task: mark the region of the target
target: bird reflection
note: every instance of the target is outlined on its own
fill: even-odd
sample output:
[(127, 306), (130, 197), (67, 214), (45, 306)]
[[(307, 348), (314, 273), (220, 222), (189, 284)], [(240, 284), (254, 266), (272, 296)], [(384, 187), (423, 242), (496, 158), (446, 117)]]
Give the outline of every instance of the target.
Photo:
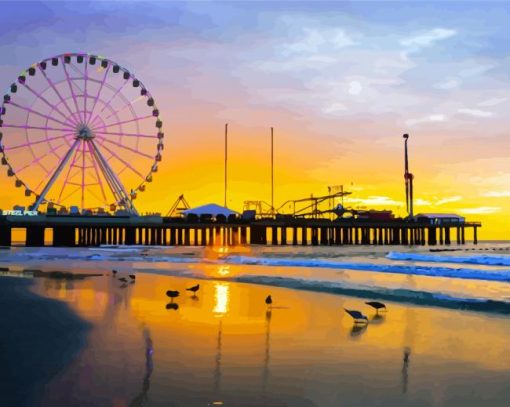
[(168, 310), (172, 309), (170, 310), (177, 310), (179, 309), (179, 305), (177, 303), (171, 302), (166, 304), (166, 309)]
[(271, 325), (272, 311), (270, 307), (266, 312), (265, 316), (266, 322), (265, 348), (264, 366), (263, 371), (262, 377), (263, 385), (263, 394), (265, 395), (269, 374), (270, 350), (270, 329)]
[(379, 325), (385, 322), (386, 319), (384, 315), (378, 314), (376, 314), (371, 317), (370, 322), (371, 325)]
[(139, 406), (145, 405), (148, 400), (148, 393), (150, 386), (150, 379), (153, 369), (153, 351), (154, 353), (152, 338), (151, 340), (150, 332), (146, 327), (143, 332), (145, 343), (145, 373), (140, 393), (133, 399), (129, 405), (134, 407)]
[(402, 373), (402, 393), (406, 393), (407, 392), (408, 384), (408, 371), (409, 367), (411, 350), (409, 347), (405, 347), (404, 350), (403, 362)]
[(367, 329), (368, 324), (354, 324), (351, 329), (350, 334), (351, 337), (354, 338), (361, 336)]
[(217, 350), (215, 359), (214, 382), (214, 391), (217, 395), (219, 393), (221, 386), (221, 375), (222, 377), (221, 370), (222, 348), (222, 319), (220, 319), (219, 324), (217, 340)]

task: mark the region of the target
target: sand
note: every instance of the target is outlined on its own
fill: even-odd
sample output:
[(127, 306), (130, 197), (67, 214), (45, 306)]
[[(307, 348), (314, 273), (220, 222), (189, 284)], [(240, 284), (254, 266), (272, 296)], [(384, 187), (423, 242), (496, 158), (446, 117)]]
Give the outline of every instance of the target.
[[(510, 340), (510, 318), (504, 315), (393, 303), (388, 301), (388, 312), (378, 317), (360, 298), (215, 280), (202, 280), (138, 273), (136, 283), (125, 285), (110, 275), (80, 280), (35, 279), (31, 290), (43, 298), (61, 300), (57, 310), (44, 317), (47, 330), (61, 327), (59, 343), (50, 342), (32, 348), (34, 354), (46, 353), (45, 358), (33, 371), (49, 379), (40, 400), (42, 405), (85, 405), (118, 406), (154, 405), (199, 406), (215, 405), (236, 406), (507, 406), (510, 400)], [(2, 332), (19, 331), (21, 325), (47, 314), (43, 309), (35, 317), (31, 308), (15, 311), (19, 321), (3, 319)], [(363, 310), (371, 320), (366, 327), (355, 327), (350, 317), (343, 311), (343, 307)], [(84, 347), (76, 346), (76, 328), (68, 324), (70, 308), (83, 323), (91, 324), (90, 330), (79, 330)], [(181, 294), (169, 308), (165, 293), (168, 289), (179, 290)], [(26, 366), (35, 356), (25, 357), (19, 353), (17, 341), (10, 340), (10, 353), (20, 354)], [(10, 288), (4, 290), (6, 278), (0, 278), (3, 292), (11, 292), (15, 305), (21, 297)], [(201, 286), (196, 298), (184, 290), (198, 282)], [(274, 309), (267, 309), (264, 300), (269, 293), (274, 299)], [(59, 304), (39, 298), (39, 304)], [(72, 357), (55, 357), (57, 350)], [(63, 343), (68, 348), (78, 353), (62, 350)]]

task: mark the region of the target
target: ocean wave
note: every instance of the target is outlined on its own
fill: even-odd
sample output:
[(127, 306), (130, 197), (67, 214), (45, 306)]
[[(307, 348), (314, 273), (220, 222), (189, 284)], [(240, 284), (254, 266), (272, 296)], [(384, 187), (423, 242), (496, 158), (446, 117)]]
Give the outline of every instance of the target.
[(493, 266), (510, 266), (510, 255), (489, 255), (485, 254), (481, 255), (457, 256), (420, 253), (391, 252), (387, 254), (386, 258), (392, 260), (406, 261), (429, 262), (451, 263), (458, 264), (492, 265)]
[(413, 290), (400, 288), (396, 289), (359, 285), (348, 284), (341, 282), (327, 282), (314, 280), (275, 276), (243, 275), (228, 279), (236, 282), (240, 282), (273, 286), (311, 291), (321, 292), (344, 295), (367, 299), (408, 303), (424, 306), (436, 306), (446, 308), (509, 314), (510, 310), (510, 302), (501, 300), (497, 300), (486, 298), (460, 297), (449, 295), (444, 293)]
[(404, 265), (346, 262), (340, 262), (318, 259), (274, 258), (259, 258), (243, 256), (229, 256), (222, 259), (227, 263), (232, 264), (255, 265), (286, 267), (304, 267), (327, 268), (385, 273), (404, 274), (465, 279), (491, 281), (510, 282), (510, 270), (489, 271), (485, 270), (470, 268), (432, 267), (426, 266)]

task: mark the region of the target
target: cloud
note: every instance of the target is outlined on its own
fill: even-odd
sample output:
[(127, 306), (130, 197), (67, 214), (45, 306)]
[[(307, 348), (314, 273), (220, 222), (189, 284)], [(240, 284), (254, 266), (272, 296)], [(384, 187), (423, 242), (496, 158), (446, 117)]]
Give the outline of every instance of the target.
[(396, 201), (389, 197), (385, 196), (370, 196), (367, 198), (348, 198), (349, 203), (353, 203), (358, 204), (364, 206), (401, 206), (404, 204), (400, 201)]
[(479, 118), (486, 118), (494, 116), (493, 112), (480, 110), (476, 109), (472, 109), (462, 108), (463, 109), (458, 109), (457, 112), (466, 115)]
[(469, 208), (465, 208), (459, 209), (459, 212), (464, 214), (471, 215), (469, 214), (475, 215), (479, 215), (492, 214), (497, 213), (501, 211), (501, 207), (486, 206), (482, 206), (482, 207)]
[(502, 191), (489, 191), (485, 193), (482, 194), (482, 196), (487, 197), (499, 198), (504, 197), (510, 197), (510, 190), (506, 190)]
[(349, 86), (348, 93), (352, 95), (356, 95), (360, 94), (363, 88), (363, 87), (359, 81), (351, 81), (349, 84)]
[(433, 204), (429, 201), (421, 198), (417, 198), (415, 199), (414, 200), (414, 205), (419, 206), (429, 206)]
[(296, 40), (292, 42), (283, 45), (282, 52), (284, 55), (293, 54), (305, 54), (316, 53), (324, 49), (334, 49), (336, 50), (351, 46), (356, 44), (354, 40), (344, 31), (340, 29), (327, 29), (323, 30), (312, 28), (305, 28), (301, 34), (297, 36)]
[(462, 196), (456, 195), (457, 196), (448, 197), (441, 199), (435, 202), (434, 205), (438, 205), (436, 206), (442, 205), (447, 203), (456, 202), (462, 200)]
[(402, 45), (416, 50), (427, 47), (431, 46), (435, 43), (442, 40), (455, 36), (457, 33), (455, 30), (442, 28), (436, 28), (401, 40), (400, 43)]
[(443, 122), (447, 120), (447, 119), (446, 115), (442, 114), (434, 114), (425, 117), (414, 119), (410, 119), (406, 121), (406, 124), (410, 126), (415, 126), (413, 125), (424, 123), (439, 122)]
[(498, 105), (508, 100), (508, 98), (504, 97), (500, 97), (498, 98), (492, 98), (479, 103), (478, 102), (478, 106), (485, 107), (490, 107)]
[(445, 90), (457, 88), (461, 83), (462, 82), (458, 79), (454, 78), (452, 79), (450, 79), (444, 82), (438, 83), (434, 85), (434, 88), (439, 89), (443, 89)]

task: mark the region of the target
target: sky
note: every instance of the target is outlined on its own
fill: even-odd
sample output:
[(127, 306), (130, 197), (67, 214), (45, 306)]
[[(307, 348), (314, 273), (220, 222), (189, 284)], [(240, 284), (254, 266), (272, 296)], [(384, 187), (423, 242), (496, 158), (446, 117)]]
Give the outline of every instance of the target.
[[(345, 202), (345, 206), (393, 210), (398, 217), (406, 215), (403, 170), (403, 133), (410, 133), (410, 162), (415, 188), (415, 212), (453, 212), (483, 223), (481, 239), (506, 239), (510, 224), (510, 146), (508, 109), (510, 105), (510, 32), (508, 28), (510, 2), (400, 2), (280, 1), (188, 2), (81, 1), (18, 2), (0, 1), (0, 89), (7, 89), (23, 69), (42, 59), (68, 52), (85, 52), (105, 56), (134, 72), (154, 95), (164, 125), (165, 149), (158, 173), (136, 203), (141, 212), (166, 212), (182, 192), (193, 207), (211, 202), (223, 204), (223, 135), (225, 122), (229, 124), (228, 206), (242, 212), (244, 200), (270, 201), (270, 127), (274, 127), (275, 187), (275, 207), (288, 200), (327, 193), (327, 186), (341, 185), (352, 193)], [(0, 208), (26, 202), (24, 197), (5, 174), (0, 174)]]

